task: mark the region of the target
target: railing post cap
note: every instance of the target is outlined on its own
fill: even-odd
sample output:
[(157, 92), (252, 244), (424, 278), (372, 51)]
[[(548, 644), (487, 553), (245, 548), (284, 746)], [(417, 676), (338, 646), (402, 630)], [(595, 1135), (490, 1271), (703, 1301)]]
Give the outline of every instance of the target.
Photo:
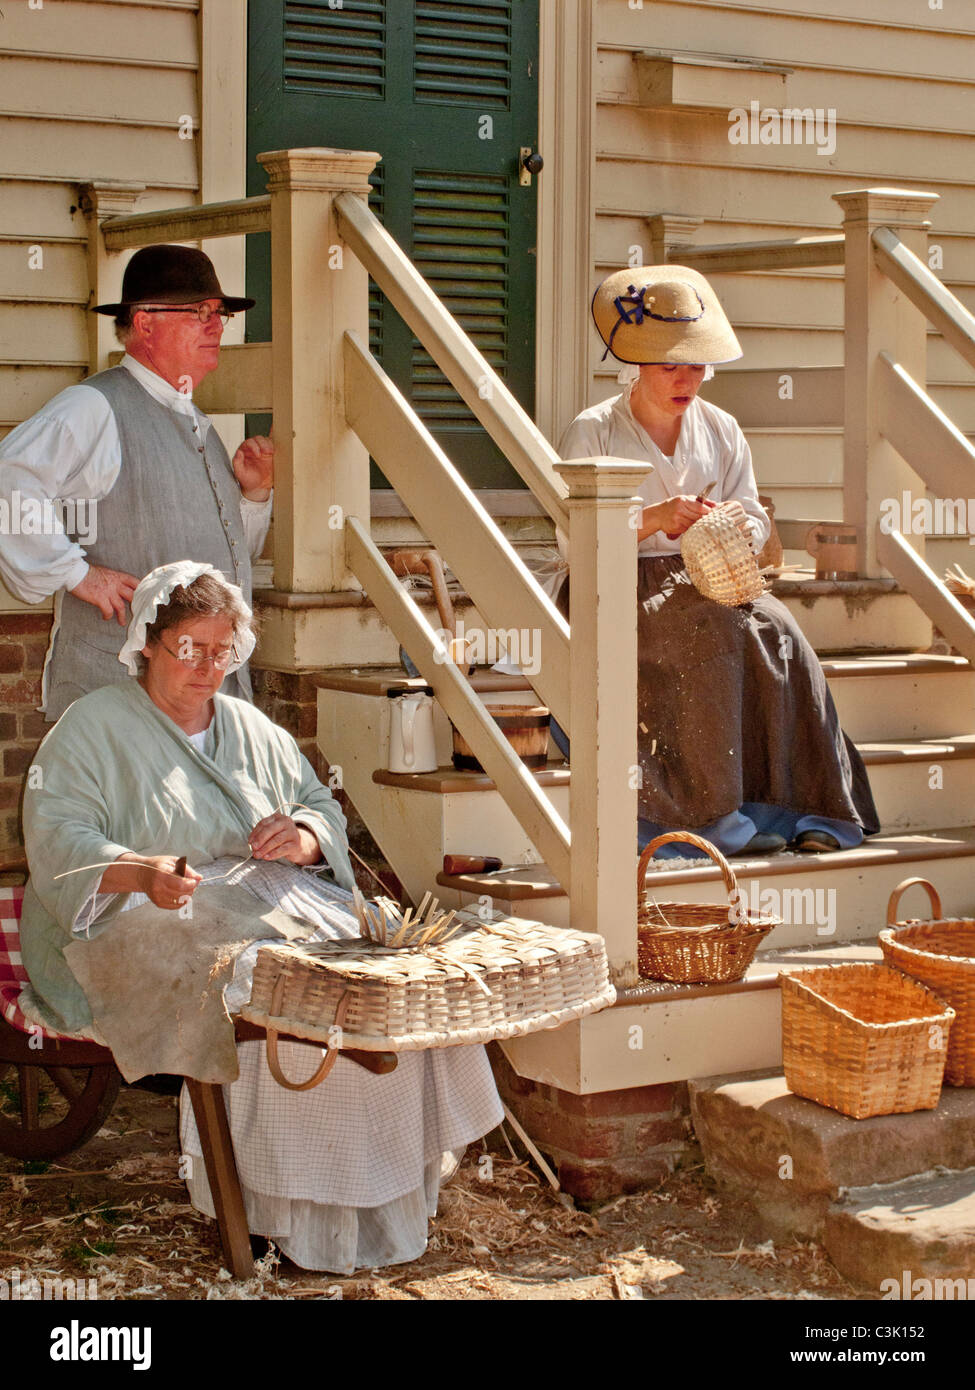
[(268, 190), (275, 191), (284, 188), (302, 190), (350, 190), (361, 193), (369, 191), (368, 177), (381, 159), (379, 152), (318, 147), (308, 147), (265, 152), (258, 154), (257, 159), (268, 171)]
[(940, 195), (934, 192), (886, 187), (874, 187), (842, 191), (831, 195), (843, 210), (846, 222), (861, 221), (892, 224), (906, 226), (930, 226), (925, 215), (939, 199)]
[(587, 458), (564, 460), (555, 464), (554, 468), (567, 485), (569, 501), (594, 498), (615, 500), (631, 498), (640, 484), (652, 470), (650, 463), (618, 458)]

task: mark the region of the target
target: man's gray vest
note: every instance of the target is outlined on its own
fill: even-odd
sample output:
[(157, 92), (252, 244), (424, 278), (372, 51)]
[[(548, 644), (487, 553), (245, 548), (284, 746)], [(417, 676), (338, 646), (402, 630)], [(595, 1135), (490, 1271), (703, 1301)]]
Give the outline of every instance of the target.
[[(142, 577), (156, 567), (183, 559), (209, 564), (242, 589), (246, 603), (251, 603), (251, 564), (240, 513), (240, 491), (226, 450), (212, 425), (204, 445), (197, 418), (176, 413), (154, 399), (124, 367), (115, 367), (93, 376), (84, 383), (102, 393), (115, 415), (121, 444), (121, 469), (109, 495), (97, 500), (95, 538), (85, 549), (88, 562)], [(62, 596), (60, 625), (48, 669), (46, 718), (55, 721), (70, 703), (91, 690), (132, 679), (118, 657), (127, 630), (114, 619), (105, 620), (97, 608), (65, 591)], [(246, 667), (227, 678), (222, 688), (225, 693), (251, 698), (250, 682)]]

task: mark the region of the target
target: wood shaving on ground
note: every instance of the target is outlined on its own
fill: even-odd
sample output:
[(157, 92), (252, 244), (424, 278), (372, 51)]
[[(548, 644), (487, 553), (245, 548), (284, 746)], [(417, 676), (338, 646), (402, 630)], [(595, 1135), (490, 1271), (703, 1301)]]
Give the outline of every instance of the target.
[(456, 1176), (442, 1190), (426, 1253), (415, 1262), (346, 1276), (297, 1270), (272, 1245), (247, 1281), (234, 1280), (223, 1266), (217, 1225), (190, 1206), (184, 1182), (179, 1178), (176, 1099), (124, 1086), (108, 1125), (82, 1151), (46, 1165), (28, 1165), (0, 1156), (0, 1276), (17, 1269), (21, 1278), (95, 1280), (98, 1300), (352, 1300), (393, 1301), (478, 1300), (576, 1300), (841, 1299), (866, 1296), (848, 1286), (815, 1243), (773, 1246), (756, 1241), (729, 1199), (716, 1197), (712, 1183), (700, 1167), (675, 1173), (647, 1190), (608, 1198), (589, 1211), (563, 1204), (521, 1150), (515, 1157), (500, 1131), (470, 1148)]

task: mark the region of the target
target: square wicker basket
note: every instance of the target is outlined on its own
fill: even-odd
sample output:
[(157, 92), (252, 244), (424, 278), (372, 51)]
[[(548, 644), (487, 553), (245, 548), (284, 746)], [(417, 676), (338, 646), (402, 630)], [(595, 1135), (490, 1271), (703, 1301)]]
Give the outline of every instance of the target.
[(783, 1055), (786, 1085), (796, 1094), (855, 1118), (936, 1108), (941, 1091), (951, 1022), (955, 1012), (919, 983), (879, 963), (850, 963), (798, 970), (781, 974)]

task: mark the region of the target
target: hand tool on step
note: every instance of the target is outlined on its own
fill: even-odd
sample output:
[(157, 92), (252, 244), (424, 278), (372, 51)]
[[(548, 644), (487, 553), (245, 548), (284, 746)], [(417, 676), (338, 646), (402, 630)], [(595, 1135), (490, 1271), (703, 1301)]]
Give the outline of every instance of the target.
[[(456, 637), (456, 621), (446, 581), (442, 559), (433, 548), (414, 548), (395, 551), (386, 556), (387, 561), (397, 576), (406, 577), (426, 571), (430, 578), (436, 604), (442, 627), (449, 633), (450, 648), (452, 659), (467, 670), (465, 653), (457, 654), (461, 644)], [(410, 674), (420, 674), (401, 647), (401, 662)]]

